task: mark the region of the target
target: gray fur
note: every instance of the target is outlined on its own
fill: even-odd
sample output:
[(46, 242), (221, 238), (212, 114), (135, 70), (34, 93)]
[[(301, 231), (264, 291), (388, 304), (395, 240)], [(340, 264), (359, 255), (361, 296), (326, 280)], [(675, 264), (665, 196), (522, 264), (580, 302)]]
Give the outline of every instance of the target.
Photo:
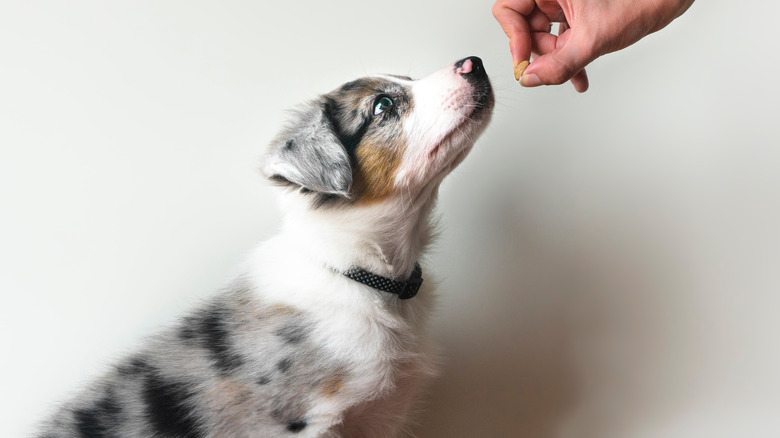
[(307, 110), (298, 114), (294, 122), (281, 132), (272, 143), (264, 168), (267, 177), (280, 178), (311, 191), (348, 197), (352, 181), (352, 171), (350, 157), (334, 131), (334, 128), (324, 111), (324, 102), (320, 100), (309, 105)]
[[(308, 104), (293, 117), (292, 123), (273, 140), (269, 153), (266, 157), (263, 169), (267, 177), (325, 196), (324, 200), (355, 200), (351, 191), (355, 170), (355, 152), (364, 136), (381, 132), (386, 137), (398, 136), (401, 131), (398, 122), (403, 114), (413, 110), (413, 102), (408, 87), (383, 78), (369, 77), (352, 81)], [(394, 103), (393, 110), (377, 118), (373, 112), (376, 100), (382, 96), (392, 97)], [(318, 202), (324, 201), (321, 195)]]
[[(306, 417), (317, 415), (324, 401), (343, 399), (356, 403), (368, 401), (352, 397), (344, 388), (366, 376), (365, 365), (348, 358), (326, 353), (318, 333), (323, 333), (313, 316), (295, 308), (269, 304), (246, 281), (238, 280), (221, 293), (148, 342), (139, 352), (121, 362), (96, 383), (57, 410), (41, 430), (38, 438), (91, 437), (152, 438), (251, 437), (288, 437), (299, 433), (312, 436), (334, 426), (325, 420)], [(315, 193), (321, 198), (338, 198), (338, 202), (353, 202), (351, 195), (356, 151), (363, 137), (386, 132), (388, 136), (398, 133), (400, 117), (414, 105), (405, 87), (386, 79), (364, 78), (347, 84), (309, 104), (273, 142), (264, 166), (266, 176)], [(411, 388), (411, 382), (429, 371), (425, 359), (415, 353), (403, 358), (404, 369), (399, 380)], [(386, 412), (384, 404), (375, 418), (388, 424), (405, 411), (404, 392), (384, 400), (394, 411)], [(356, 412), (350, 436), (367, 436), (361, 431), (375, 428), (383, 432), (383, 425), (363, 424), (364, 404)], [(378, 96), (388, 96), (394, 99), (394, 109), (376, 118), (372, 110)], [(391, 333), (395, 342), (388, 342), (394, 354), (401, 342)], [(377, 387), (391, 384), (383, 381)]]
[(237, 437), (254, 436), (259, 430), (267, 437), (293, 436), (308, 426), (306, 414), (328, 378), (344, 374), (345, 366), (322, 352), (320, 347), (309, 341), (309, 335), (315, 327), (306, 314), (294, 309), (267, 306), (239, 282), (181, 320), (173, 327), (149, 341), (140, 352), (122, 361), (96, 384), (59, 409), (40, 431), (38, 437), (110, 437), (133, 438), (166, 437)]

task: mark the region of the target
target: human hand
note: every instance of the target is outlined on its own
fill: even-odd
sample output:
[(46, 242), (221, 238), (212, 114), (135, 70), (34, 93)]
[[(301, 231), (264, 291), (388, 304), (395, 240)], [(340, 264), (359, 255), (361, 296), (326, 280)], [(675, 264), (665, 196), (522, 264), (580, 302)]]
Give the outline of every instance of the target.
[[(494, 16), (510, 39), (510, 50), (514, 65), (530, 59), (533, 52), (534, 60), (525, 70), (520, 80), (521, 85), (528, 87), (543, 85), (561, 84), (569, 79), (579, 93), (588, 89), (588, 80), (584, 67), (601, 55), (623, 49), (649, 34), (661, 29), (687, 10), (694, 0), (497, 0), (491, 9)], [(552, 22), (561, 22), (558, 36), (551, 33)]]

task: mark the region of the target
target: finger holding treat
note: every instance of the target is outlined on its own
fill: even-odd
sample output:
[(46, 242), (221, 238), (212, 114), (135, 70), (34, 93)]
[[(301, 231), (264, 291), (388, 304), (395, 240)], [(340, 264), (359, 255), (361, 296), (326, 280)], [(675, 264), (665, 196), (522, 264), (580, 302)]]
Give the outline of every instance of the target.
[(493, 6), (492, 13), (510, 40), (510, 51), (516, 72), (520, 64), (524, 62), (527, 67), (532, 52), (531, 25), (529, 18), (536, 8), (534, 0), (497, 0)]
[[(493, 14), (509, 38), (515, 76), (523, 86), (555, 85), (571, 80), (577, 91), (582, 92), (588, 89), (588, 80), (583, 68), (598, 57), (630, 46), (646, 36), (663, 28), (682, 14), (691, 6), (695, 0), (556, 0), (497, 0), (493, 7)], [(551, 34), (550, 22), (560, 22), (561, 26), (557, 35)], [(535, 61), (527, 65), (524, 61), (529, 61), (533, 53)]]

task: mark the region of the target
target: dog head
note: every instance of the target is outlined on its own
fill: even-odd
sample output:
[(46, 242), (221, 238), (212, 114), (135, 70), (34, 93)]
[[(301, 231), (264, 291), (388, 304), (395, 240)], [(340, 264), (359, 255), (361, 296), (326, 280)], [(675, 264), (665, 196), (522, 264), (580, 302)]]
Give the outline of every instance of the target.
[(470, 56), (420, 80), (390, 75), (371, 76), (352, 81), (309, 103), (273, 141), (263, 167), (264, 174), (278, 183), (293, 188), (295, 192), (310, 198), (313, 207), (375, 204), (393, 198), (414, 198), (439, 184), (444, 177), (463, 160), (489, 121), (494, 103), (492, 89), (481, 60)]

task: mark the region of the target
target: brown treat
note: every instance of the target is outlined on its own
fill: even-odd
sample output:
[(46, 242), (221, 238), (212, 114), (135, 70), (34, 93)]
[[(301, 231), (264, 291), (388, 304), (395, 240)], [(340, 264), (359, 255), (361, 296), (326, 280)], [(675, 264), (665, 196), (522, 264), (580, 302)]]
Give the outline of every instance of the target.
[(529, 61), (525, 60), (516, 64), (514, 68), (514, 75), (516, 80), (519, 81), (523, 74), (525, 70), (529, 65)]

